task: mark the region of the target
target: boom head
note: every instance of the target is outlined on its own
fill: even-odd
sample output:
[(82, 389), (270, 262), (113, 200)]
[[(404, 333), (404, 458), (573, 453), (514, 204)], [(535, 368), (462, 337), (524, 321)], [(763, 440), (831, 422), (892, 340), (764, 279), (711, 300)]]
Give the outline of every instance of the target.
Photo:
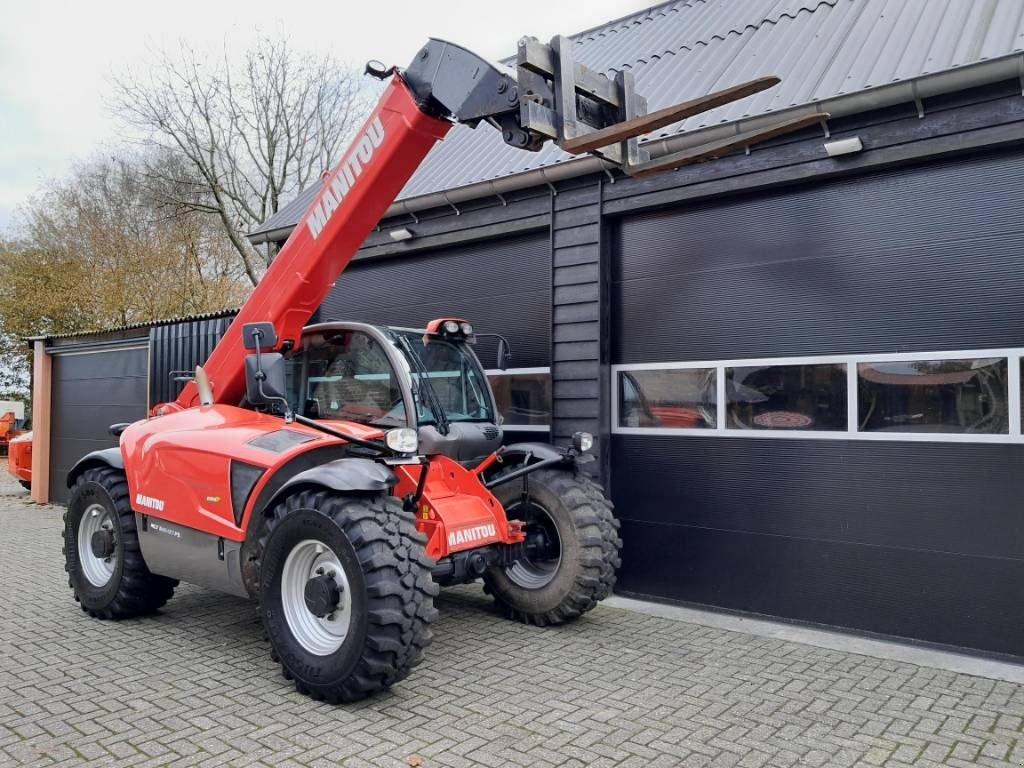
[(648, 113), (646, 99), (636, 91), (633, 74), (623, 69), (610, 78), (573, 60), (573, 41), (558, 35), (546, 45), (529, 36), (519, 41), (515, 70), (491, 63), (462, 47), (432, 37), (401, 76), (416, 95), (424, 111), (474, 127), (483, 120), (497, 127), (507, 145), (535, 152), (551, 141), (570, 154), (594, 154), (629, 175), (642, 176), (708, 159), (823, 121), (828, 114), (806, 115), (677, 152), (651, 160), (648, 152), (639, 146), (639, 138), (649, 132), (773, 87), (781, 80), (772, 74)]

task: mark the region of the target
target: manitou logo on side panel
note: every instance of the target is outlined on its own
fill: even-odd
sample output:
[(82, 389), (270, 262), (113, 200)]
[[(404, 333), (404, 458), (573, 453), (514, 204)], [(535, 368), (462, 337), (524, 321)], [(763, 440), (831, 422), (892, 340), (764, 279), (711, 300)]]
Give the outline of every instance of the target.
[(448, 533), (448, 546), (451, 547), (491, 538), (496, 536), (496, 528), (494, 524), (486, 524)]
[(151, 497), (138, 493), (135, 500), (136, 505), (157, 511), (163, 511), (165, 504), (163, 500)]
[(330, 179), (306, 219), (306, 223), (312, 237), (316, 239), (324, 228), (366, 166), (371, 162), (376, 148), (380, 147), (384, 139), (384, 130), (381, 117), (378, 115), (359, 139), (354, 148), (336, 171), (334, 177)]

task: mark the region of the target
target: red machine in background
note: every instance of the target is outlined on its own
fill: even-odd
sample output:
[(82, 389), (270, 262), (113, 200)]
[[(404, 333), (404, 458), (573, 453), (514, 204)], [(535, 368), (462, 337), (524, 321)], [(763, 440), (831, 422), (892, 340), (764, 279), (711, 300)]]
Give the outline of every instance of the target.
[(8, 442), (8, 471), (27, 490), (31, 489), (32, 439), (32, 432), (20, 432)]
[[(406, 677), (429, 642), (437, 587), (480, 579), (509, 617), (541, 625), (567, 622), (590, 610), (613, 590), (621, 543), (610, 501), (583, 470), (593, 437), (579, 432), (567, 446), (527, 443), (505, 446), (493, 394), (472, 348), (476, 331), (462, 318), (439, 318), (423, 329), (381, 327), (352, 322), (303, 327), (431, 148), (456, 123), (494, 125), (508, 144), (533, 152), (552, 140), (568, 152), (597, 154), (630, 174), (641, 175), (719, 155), (731, 148), (723, 141), (650, 161), (636, 141), (643, 133), (773, 85), (777, 78), (766, 78), (649, 114), (628, 73), (611, 80), (572, 61), (572, 41), (556, 37), (550, 45), (521, 40), (515, 74), (450, 43), (431, 39), (404, 72), (371, 63), (366, 72), (390, 82), (367, 122), (211, 356), (174, 403), (157, 407), (151, 420), (111, 427), (121, 446), (84, 456), (69, 473), (70, 498), (64, 530), (66, 569), (81, 607), (98, 618), (115, 619), (155, 611), (169, 599), (179, 579), (258, 599), (273, 654), (300, 691), (331, 701), (352, 701)], [(737, 147), (818, 121), (817, 115), (737, 138)]]
[(7, 411), (0, 414), (0, 455), (6, 454), (9, 442), (16, 436), (22, 432), (19, 428), (19, 421), (14, 411)]

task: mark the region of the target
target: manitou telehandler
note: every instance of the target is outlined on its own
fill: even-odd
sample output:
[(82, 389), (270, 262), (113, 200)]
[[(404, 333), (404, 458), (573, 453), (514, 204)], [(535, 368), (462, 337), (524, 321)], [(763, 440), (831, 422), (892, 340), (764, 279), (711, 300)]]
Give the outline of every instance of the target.
[(64, 551), (71, 589), (84, 610), (96, 618), (115, 619), (150, 613), (164, 605), (180, 580), (258, 599), (273, 655), (299, 691), (331, 702), (356, 700), (406, 677), (429, 642), (438, 587), (481, 579), (508, 616), (542, 626), (579, 618), (613, 590), (621, 543), (610, 501), (582, 469), (592, 437), (578, 432), (569, 445), (515, 444), (502, 447), (500, 419), (483, 369), (471, 349), (475, 329), (463, 318), (439, 318), (422, 329), (378, 327), (352, 322), (304, 326), (433, 145), (457, 122), (473, 127), (488, 122), (513, 146), (534, 151), (550, 140), (570, 153), (593, 153), (634, 176), (680, 166), (817, 122), (820, 114), (651, 160), (638, 145), (638, 135), (776, 84), (777, 78), (765, 78), (649, 114), (627, 71), (611, 80), (572, 61), (572, 42), (559, 36), (546, 46), (529, 37), (520, 42), (516, 71), (491, 64), (459, 46), (431, 39), (404, 71), (370, 62), (366, 72), (389, 81), (378, 105), (221, 341), (175, 402), (156, 407), (148, 420), (112, 427), (120, 447), (89, 453), (72, 468), (67, 479), (71, 492), (65, 520)]

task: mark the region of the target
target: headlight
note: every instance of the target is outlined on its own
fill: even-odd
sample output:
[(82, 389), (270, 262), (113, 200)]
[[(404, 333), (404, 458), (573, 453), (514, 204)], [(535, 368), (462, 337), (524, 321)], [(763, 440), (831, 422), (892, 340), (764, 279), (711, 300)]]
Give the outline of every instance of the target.
[(575, 450), (582, 453), (590, 450), (593, 445), (593, 434), (586, 432), (576, 432), (573, 436), (572, 443)]
[(406, 427), (390, 430), (386, 433), (385, 438), (386, 445), (392, 450), (399, 453), (414, 453), (418, 448), (418, 434), (416, 430), (411, 428)]
[(455, 321), (449, 320), (444, 323), (444, 329), (446, 333), (453, 334), (457, 334), (460, 330), (459, 323)]
[(460, 326), (462, 333), (467, 336), (471, 336), (473, 333), (473, 326), (467, 322), (463, 322)]

